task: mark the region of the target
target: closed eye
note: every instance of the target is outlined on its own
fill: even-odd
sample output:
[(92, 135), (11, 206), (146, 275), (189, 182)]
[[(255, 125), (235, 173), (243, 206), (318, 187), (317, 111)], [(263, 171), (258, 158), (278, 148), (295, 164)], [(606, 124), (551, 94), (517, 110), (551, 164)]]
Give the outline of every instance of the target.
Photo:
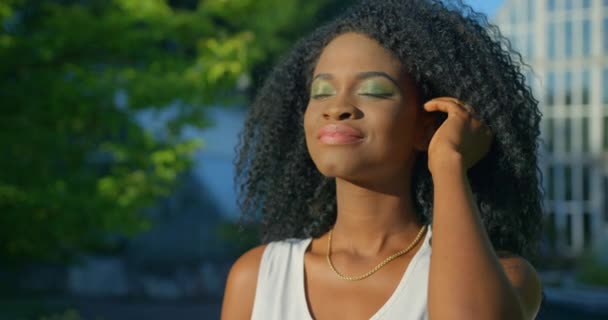
[(316, 94), (311, 96), (312, 99), (319, 100), (324, 99), (328, 97), (333, 96), (332, 94)]
[(395, 94), (391, 93), (377, 93), (379, 94), (371, 93), (362, 93), (358, 95), (364, 96), (376, 98), (383, 99), (390, 99)]

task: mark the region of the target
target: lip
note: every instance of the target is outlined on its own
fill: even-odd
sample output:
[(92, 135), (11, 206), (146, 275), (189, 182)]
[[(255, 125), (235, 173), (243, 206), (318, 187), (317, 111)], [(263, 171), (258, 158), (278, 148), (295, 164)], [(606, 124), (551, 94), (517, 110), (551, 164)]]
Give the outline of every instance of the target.
[(317, 137), (322, 143), (333, 145), (340, 144), (350, 144), (357, 143), (363, 140), (363, 133), (360, 131), (350, 126), (343, 124), (329, 124), (322, 127), (319, 131)]

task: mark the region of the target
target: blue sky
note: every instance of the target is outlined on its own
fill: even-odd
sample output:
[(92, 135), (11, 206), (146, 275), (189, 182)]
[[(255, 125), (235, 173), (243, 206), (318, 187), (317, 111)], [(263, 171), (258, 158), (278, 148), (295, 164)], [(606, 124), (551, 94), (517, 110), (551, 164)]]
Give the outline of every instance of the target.
[(504, 1), (505, 0), (464, 0), (464, 2), (468, 4), (477, 11), (479, 11), (487, 14), (490, 18), (494, 16), (495, 13), (500, 6)]

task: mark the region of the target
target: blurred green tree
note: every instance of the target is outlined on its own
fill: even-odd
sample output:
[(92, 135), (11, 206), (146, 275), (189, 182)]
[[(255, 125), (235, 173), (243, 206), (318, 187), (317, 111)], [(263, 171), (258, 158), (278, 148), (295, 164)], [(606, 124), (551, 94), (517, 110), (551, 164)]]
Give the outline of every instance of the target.
[[(0, 259), (13, 262), (62, 261), (81, 250), (100, 250), (109, 234), (131, 235), (148, 227), (149, 223), (141, 213), (141, 209), (152, 204), (158, 197), (170, 194), (179, 174), (189, 167), (191, 154), (202, 145), (200, 141), (182, 139), (180, 133), (186, 126), (204, 127), (210, 125), (204, 116), (204, 107), (213, 104), (244, 104), (247, 100), (247, 87), (254, 88), (269, 64), (303, 32), (335, 11), (341, 1), (333, 0), (4, 0), (0, 2), (0, 155)], [(143, 110), (171, 111), (160, 136), (143, 128), (136, 117)]]

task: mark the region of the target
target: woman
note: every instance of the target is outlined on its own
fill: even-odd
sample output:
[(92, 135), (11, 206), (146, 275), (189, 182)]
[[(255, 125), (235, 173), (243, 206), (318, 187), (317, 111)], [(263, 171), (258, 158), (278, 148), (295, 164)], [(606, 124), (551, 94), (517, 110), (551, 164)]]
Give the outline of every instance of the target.
[(276, 67), (258, 94), (242, 134), (237, 163), (237, 181), (240, 186), (240, 204), (246, 216), (261, 220), (264, 244), (244, 254), (232, 267), (227, 281), (221, 319), (533, 319), (540, 308), (541, 290), (536, 270), (524, 259), (538, 237), (541, 211), (536, 152), (540, 117), (536, 102), (509, 51), (502, 48), (499, 34), (490, 34), (485, 17), (459, 5), (449, 6), (434, 0), (365, 0), (300, 42), (286, 59)]

